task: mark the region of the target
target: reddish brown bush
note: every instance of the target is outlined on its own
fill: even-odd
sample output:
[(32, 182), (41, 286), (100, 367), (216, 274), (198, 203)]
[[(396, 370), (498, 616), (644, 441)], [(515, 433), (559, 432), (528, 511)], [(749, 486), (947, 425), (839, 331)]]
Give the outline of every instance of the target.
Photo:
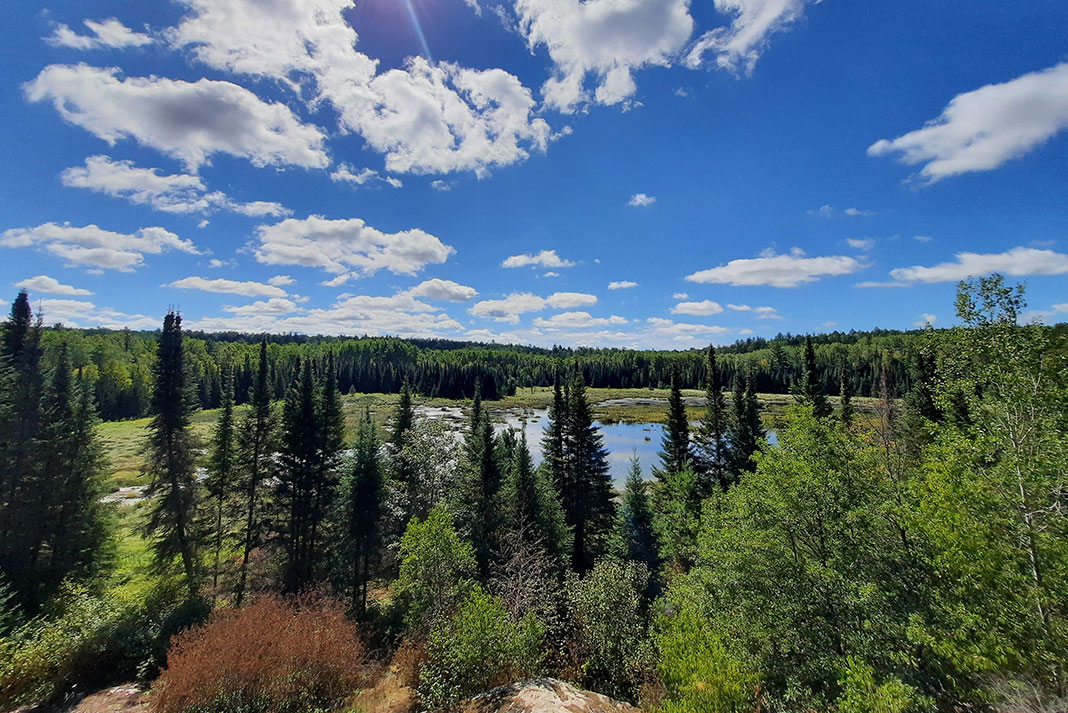
[(215, 611), (206, 624), (174, 637), (168, 656), (168, 665), (152, 688), (152, 707), (159, 713), (260, 713), (294, 713), (335, 707), (366, 682), (365, 650), (357, 629), (346, 617), (343, 603), (325, 598), (305, 598), (296, 601), (264, 596), (243, 609)]

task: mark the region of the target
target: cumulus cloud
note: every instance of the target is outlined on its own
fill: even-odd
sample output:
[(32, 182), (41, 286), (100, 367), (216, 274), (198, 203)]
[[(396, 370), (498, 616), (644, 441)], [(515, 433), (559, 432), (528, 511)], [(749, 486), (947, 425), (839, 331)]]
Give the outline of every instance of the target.
[(705, 32), (688, 50), (684, 62), (690, 68), (699, 68), (708, 62), (707, 55), (711, 55), (716, 66), (735, 72), (752, 73), (758, 60), (770, 42), (770, 36), (784, 29), (804, 15), (805, 0), (714, 0), (714, 6), (718, 12), (732, 16), (732, 24)]
[(237, 306), (225, 305), (223, 310), (236, 315), (279, 315), (290, 314), (297, 311), (299, 308), (296, 303), (289, 299), (281, 297), (273, 297), (269, 299), (257, 301), (247, 305)]
[(542, 311), (547, 307), (547, 301), (542, 297), (529, 293), (513, 293), (502, 299), (483, 300), (476, 303), (467, 311), (474, 316), (489, 319), (496, 321), (517, 324), (521, 314)]
[(310, 93), (313, 104), (329, 103), (337, 111), (342, 131), (359, 133), (373, 149), (385, 155), (387, 170), (399, 173), (441, 173), (470, 170), (482, 176), (493, 167), (508, 165), (527, 158), (531, 151), (543, 151), (554, 137), (547, 122), (534, 114), (535, 102), (530, 92), (515, 76), (500, 69), (474, 70), (447, 62), (432, 64), (422, 57), (410, 58), (404, 66), (378, 73), (378, 61), (356, 50), (357, 35), (341, 14), (351, 6), (351, 0), (277, 0), (268, 4), (249, 0), (185, 0), (191, 11), (169, 35), (173, 45), (191, 48), (196, 57), (209, 66), (255, 77), (271, 77), (291, 86), (300, 97)]
[(719, 303), (709, 300), (700, 301), (680, 302), (670, 311), (674, 314), (681, 314), (697, 316), (708, 316), (721, 313), (725, 310)]
[(914, 323), (914, 326), (919, 327), (924, 327), (928, 325), (934, 325), (938, 320), (936, 315), (928, 313), (921, 313), (918, 318)]
[(550, 268), (563, 268), (572, 267), (577, 264), (573, 261), (561, 258), (555, 250), (543, 250), (536, 254), (532, 254), (528, 253), (511, 256), (502, 261), (501, 266), (507, 268), (512, 268), (528, 266)]
[(1002, 253), (981, 253), (963, 252), (955, 254), (955, 260), (928, 267), (916, 266), (893, 269), (889, 276), (900, 282), (919, 282), (926, 283), (953, 282), (994, 272), (1002, 273), (1013, 276), (1068, 274), (1068, 254), (1033, 248), (1017, 247)]
[(776, 254), (772, 251), (766, 251), (760, 257), (730, 260), (727, 264), (689, 274), (685, 279), (695, 283), (728, 284), (738, 286), (751, 286), (762, 285), (786, 288), (809, 284), (825, 277), (838, 276), (856, 272), (864, 268), (865, 264), (853, 257), (839, 256), (807, 257), (803, 250), (795, 248), (788, 254)]
[(635, 193), (628, 201), (628, 205), (632, 207), (646, 207), (651, 205), (656, 202), (656, 198), (643, 193)]
[(546, 301), (549, 306), (555, 309), (573, 309), (578, 307), (595, 305), (598, 301), (597, 297), (591, 294), (574, 292), (558, 292), (549, 296)]
[(782, 319), (782, 315), (779, 315), (776, 308), (769, 306), (759, 306), (755, 307), (745, 304), (728, 304), (727, 308), (733, 311), (737, 311), (748, 312), (754, 314), (756, 319)]
[(476, 289), (450, 280), (431, 278), (406, 291), (409, 295), (435, 300), (453, 302), (464, 302), (473, 299), (478, 293)]
[(559, 313), (548, 318), (537, 317), (533, 321), (533, 327), (540, 329), (552, 330), (575, 329), (587, 329), (626, 324), (628, 320), (616, 314), (606, 318), (594, 317), (589, 313), (584, 311), (570, 311)]
[(40, 314), (48, 324), (59, 322), (71, 327), (101, 327), (111, 329), (129, 328), (134, 329), (150, 329), (159, 326), (162, 320), (142, 314), (127, 314), (107, 307), (99, 306), (91, 301), (46, 298), (40, 301)]
[(395, 188), (403, 187), (402, 181), (391, 176), (382, 176), (378, 171), (368, 168), (357, 170), (347, 163), (341, 163), (330, 175), (331, 180), (335, 182), (345, 182), (361, 186), (368, 184), (384, 182)]
[(1068, 127), (1068, 62), (1041, 71), (1030, 73), (1004, 83), (989, 85), (955, 96), (940, 115), (921, 128), (891, 140), (882, 139), (869, 147), (868, 154), (874, 156), (897, 154), (902, 162), (911, 165), (923, 165), (919, 175), (929, 183), (963, 173), (992, 170), (1012, 159), (1026, 154)]
[(172, 250), (194, 254), (200, 254), (194, 244), (161, 227), (148, 227), (139, 229), (137, 234), (125, 234), (102, 229), (94, 224), (80, 227), (49, 222), (35, 227), (9, 229), (0, 235), (0, 246), (13, 248), (38, 247), (65, 260), (70, 265), (106, 270), (129, 272), (144, 265), (144, 254), (158, 254)]
[[(689, 12), (690, 0), (518, 0), (515, 4), (519, 30), (531, 48), (545, 47), (554, 64), (554, 75), (543, 84), (542, 92), (546, 105), (564, 112), (573, 112), (590, 102), (607, 105), (623, 102), (636, 93), (633, 71), (649, 66), (669, 66), (690, 39), (694, 24)], [(587, 86), (587, 76), (593, 76), (592, 93)]]
[(207, 292), (223, 294), (233, 294), (248, 297), (287, 297), (287, 292), (278, 286), (252, 281), (240, 281), (221, 278), (212, 279), (196, 276), (191, 276), (168, 283), (164, 286), (182, 289), (198, 290)]
[(158, 169), (137, 167), (129, 160), (116, 161), (105, 155), (87, 157), (84, 167), (69, 167), (60, 173), (63, 186), (81, 188), (123, 199), (135, 204), (145, 204), (163, 212), (184, 214), (189, 213), (208, 213), (218, 209), (231, 211), (252, 217), (282, 217), (292, 213), (279, 203), (266, 201), (238, 202), (219, 191), (208, 192), (200, 176), (189, 174), (161, 174)]
[(876, 240), (872, 238), (852, 238), (845, 240), (850, 247), (859, 250), (866, 251), (870, 250), (876, 245)]
[(874, 211), (861, 209), (852, 207), (839, 211), (831, 205), (826, 204), (815, 210), (811, 210), (807, 211), (810, 216), (817, 216), (827, 218), (834, 218), (840, 215), (851, 217), (867, 216), (868, 217), (878, 214)]
[(256, 230), (258, 242), (254, 249), (255, 259), (265, 264), (319, 267), (338, 276), (353, 270), (360, 275), (370, 275), (384, 268), (394, 274), (415, 275), (427, 265), (444, 263), (456, 250), (436, 237), (417, 228), (393, 233), (386, 233), (368, 225), (360, 218), (334, 220), (314, 215), (304, 219), (290, 218), (275, 224), (258, 226)]
[(209, 161), (213, 154), (222, 153), (248, 159), (255, 165), (291, 165), (320, 168), (330, 163), (323, 146), (325, 135), (315, 126), (302, 123), (285, 104), (265, 102), (251, 91), (230, 82), (202, 79), (192, 82), (156, 77), (121, 77), (119, 68), (98, 68), (79, 63), (75, 65), (49, 65), (24, 87), (26, 97), (33, 102), (49, 100), (64, 120), (83, 128), (111, 144), (126, 137), (180, 160), (193, 170)]
[(42, 292), (46, 293), (73, 296), (86, 296), (94, 294), (91, 291), (60, 283), (59, 281), (49, 276), (43, 275), (38, 275), (15, 283), (15, 286), (25, 289), (31, 292)]
[(277, 275), (268, 279), (267, 282), (270, 285), (281, 287), (290, 285), (295, 283), (295, 281), (290, 275)]
[(638, 287), (640, 283), (633, 281), (613, 281), (608, 284), (607, 289), (612, 290), (630, 289)]
[(153, 38), (147, 34), (134, 32), (115, 17), (99, 21), (85, 19), (82, 24), (90, 31), (88, 35), (80, 35), (65, 24), (58, 24), (51, 35), (43, 39), (50, 45), (82, 50), (106, 48), (121, 49), (146, 45), (153, 42)]

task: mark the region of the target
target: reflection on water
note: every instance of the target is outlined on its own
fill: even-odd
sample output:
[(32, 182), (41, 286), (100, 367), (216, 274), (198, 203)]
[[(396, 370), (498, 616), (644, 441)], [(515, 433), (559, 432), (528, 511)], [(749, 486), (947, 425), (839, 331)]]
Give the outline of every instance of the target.
[[(627, 476), (632, 455), (635, 451), (640, 461), (644, 476), (648, 479), (652, 477), (652, 469), (659, 464), (658, 454), (660, 449), (663, 429), (661, 424), (642, 424), (620, 423), (603, 424), (597, 423), (603, 435), (604, 446), (607, 450), (611, 473), (615, 486), (621, 489)], [(544, 429), (548, 421), (547, 411), (543, 409), (533, 409), (520, 412), (494, 413), (498, 431), (506, 426), (516, 430), (524, 429), (535, 464), (540, 463), (542, 454), (541, 441)], [(776, 442), (776, 433), (769, 432), (768, 437), (771, 442)]]

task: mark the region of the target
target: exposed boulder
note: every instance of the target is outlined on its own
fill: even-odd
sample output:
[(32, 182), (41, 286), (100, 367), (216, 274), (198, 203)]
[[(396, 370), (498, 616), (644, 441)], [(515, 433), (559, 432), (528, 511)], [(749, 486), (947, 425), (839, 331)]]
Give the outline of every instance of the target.
[(639, 709), (627, 704), (615, 701), (603, 695), (580, 689), (558, 680), (549, 678), (540, 678), (497, 688), (475, 697), (463, 703), (459, 708), (460, 713), (640, 713)]

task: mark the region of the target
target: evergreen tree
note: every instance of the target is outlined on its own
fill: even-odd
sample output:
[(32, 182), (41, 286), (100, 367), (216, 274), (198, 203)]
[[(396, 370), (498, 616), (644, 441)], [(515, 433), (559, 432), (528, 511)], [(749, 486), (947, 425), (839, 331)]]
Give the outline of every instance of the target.
[(573, 533), (572, 567), (576, 572), (584, 573), (592, 569), (594, 562), (605, 550), (612, 532), (616, 514), (613, 500), (607, 453), (603, 446), (603, 436), (595, 425), (587, 399), (585, 383), (581, 371), (576, 369), (570, 381), (564, 447), (566, 458), (565, 488), (560, 492), (567, 523)]
[(728, 434), (728, 438), (734, 463), (735, 477), (742, 472), (752, 472), (756, 466), (751, 456), (759, 450), (765, 434), (759, 414), (759, 404), (752, 385), (752, 380), (735, 374), (733, 388), (733, 417)]
[(852, 425), (856, 410), (852, 403), (853, 390), (850, 376), (847, 368), (843, 367), (840, 385), (840, 419), (844, 427), (848, 428)]
[(238, 442), (238, 456), (244, 496), (242, 504), (244, 519), (242, 538), (242, 558), (235, 598), (237, 607), (241, 605), (245, 593), (251, 552), (259, 543), (262, 516), (261, 495), (261, 485), (273, 472), (273, 455), (275, 447), (275, 425), (271, 410), (272, 387), (268, 369), (266, 340), (260, 343), (260, 351), (257, 372), (252, 384), (249, 397), (249, 408), (245, 415)]
[(157, 360), (154, 367), (155, 387), (152, 404), (153, 416), (149, 426), (146, 473), (152, 478), (146, 493), (150, 506), (146, 529), (158, 565), (167, 566), (178, 556), (181, 561), (186, 585), (191, 595), (196, 595), (199, 587), (198, 539), (195, 524), (197, 499), (194, 464), (196, 444), (189, 428), (191, 414), (194, 410), (195, 396), (187, 377), (180, 315), (172, 311), (166, 315), (158, 346)]
[(831, 415), (833, 410), (821, 387), (813, 344), (810, 337), (805, 337), (801, 378), (794, 390), (794, 396), (797, 403), (810, 405), (816, 418), (821, 418)]
[(494, 453), (495, 442), (492, 423), (481, 404), (480, 389), (476, 387), (468, 433), (466, 437), (466, 453), (467, 459), (459, 501), (459, 509), (475, 552), (482, 577), (488, 577), (492, 555), (496, 546), (500, 522), (499, 494), (501, 483), (501, 474)]
[(213, 521), (210, 526), (212, 535), (213, 549), (212, 581), (213, 595), (217, 594), (221, 555), (227, 528), (224, 518), (226, 505), (233, 493), (237, 466), (237, 456), (234, 427), (234, 379), (233, 370), (228, 368), (224, 374), (221, 398), (221, 407), (214, 434), (205, 485), (213, 504)]
[(640, 462), (636, 450), (632, 456), (623, 494), (621, 514), (629, 559), (646, 564), (650, 573), (654, 574), (658, 572), (660, 567), (660, 559), (653, 528), (653, 512), (649, 501), (648, 486), (644, 479)]
[(512, 465), (503, 484), (501, 501), (505, 509), (506, 526), (510, 532), (528, 544), (537, 546), (542, 549), (559, 563), (565, 563), (570, 555), (572, 542), (565, 520), (565, 516), (556, 490), (544, 469), (534, 469), (525, 433), (514, 449)]
[(338, 498), (342, 519), (342, 553), (346, 560), (344, 567), (344, 579), (348, 585), (353, 609), (362, 616), (366, 610), (367, 589), (378, 555), (381, 539), (381, 523), (385, 490), (385, 473), (380, 452), (381, 446), (376, 425), (372, 419), (369, 410), (365, 410), (358, 426), (352, 466), (342, 479)]
[(672, 368), (667, 418), (665, 425), (660, 456), (662, 467), (655, 474), (659, 480), (666, 475), (677, 473), (690, 466), (692, 461), (688, 421), (677, 369)]
[(551, 481), (558, 491), (562, 494), (566, 486), (567, 470), (567, 459), (565, 449), (565, 436), (567, 428), (568, 406), (563, 393), (559, 372), (554, 376), (553, 389), (553, 398), (547, 413), (548, 422), (544, 430), (542, 441), (542, 448), (543, 458), (542, 467), (547, 473)]
[(409, 432), (414, 422), (414, 411), (409, 383), (406, 379), (401, 387), (397, 409), (393, 421), (390, 445), (396, 479), (407, 486), (411, 480), (411, 474), (404, 459), (398, 457), (404, 446), (405, 435)]
[(729, 420), (729, 413), (723, 391), (722, 376), (718, 365), (714, 346), (710, 345), (707, 352), (707, 373), (705, 403), (705, 412), (695, 434), (695, 460), (701, 477), (701, 489), (704, 496), (711, 495), (714, 486), (726, 487), (731, 480), (732, 467), (727, 439)]

